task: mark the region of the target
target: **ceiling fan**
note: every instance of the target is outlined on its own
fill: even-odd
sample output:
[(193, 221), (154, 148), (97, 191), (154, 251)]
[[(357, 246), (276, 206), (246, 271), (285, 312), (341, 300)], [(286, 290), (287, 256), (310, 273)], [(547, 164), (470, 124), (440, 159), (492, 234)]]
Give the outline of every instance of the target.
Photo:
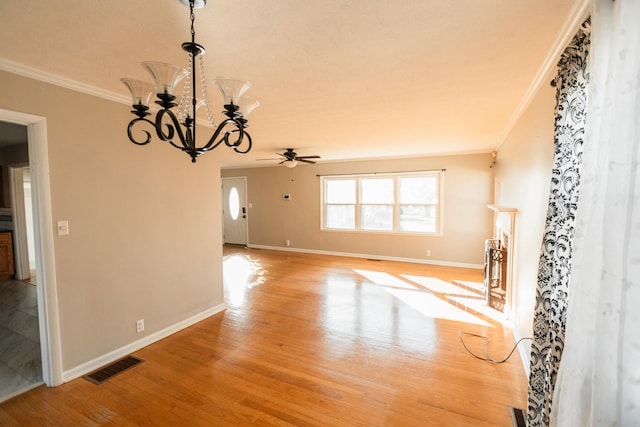
[[(296, 166), (298, 161), (299, 162), (307, 163), (311, 164), (315, 164), (317, 162), (309, 159), (320, 159), (321, 157), (317, 155), (305, 156), (298, 156), (293, 148), (287, 148), (284, 153), (275, 153), (283, 158), (285, 158), (278, 163), (285, 166), (285, 167), (292, 168)], [(280, 160), (280, 158), (275, 159), (257, 159), (260, 160)]]

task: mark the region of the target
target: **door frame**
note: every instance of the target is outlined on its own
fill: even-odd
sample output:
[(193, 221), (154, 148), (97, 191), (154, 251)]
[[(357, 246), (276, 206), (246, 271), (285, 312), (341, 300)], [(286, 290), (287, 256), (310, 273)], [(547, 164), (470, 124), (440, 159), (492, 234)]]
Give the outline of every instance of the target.
[[(227, 180), (237, 180), (239, 179), (243, 181), (244, 192), (244, 200), (240, 201), (242, 207), (246, 209), (245, 231), (246, 241), (245, 245), (248, 245), (249, 241), (249, 233), (248, 220), (249, 216), (248, 212), (249, 208), (248, 204), (247, 187), (247, 176), (237, 176), (235, 177), (222, 177), (221, 185), (222, 189), (221, 193), (223, 198), (222, 203), (223, 209), (226, 204), (224, 199), (227, 195), (225, 194), (224, 187), (224, 182)], [(223, 211), (222, 215), (222, 219), (223, 243), (226, 243), (225, 230), (225, 216)]]
[(40, 331), (40, 340), (42, 363), (42, 374), (44, 383), (48, 386), (56, 386), (62, 384), (62, 358), (55, 267), (54, 244), (54, 230), (52, 217), (47, 130), (45, 117), (0, 108), (0, 121), (23, 125), (27, 127), (29, 159), (32, 187), (32, 195), (37, 285), (38, 314)]
[(26, 164), (10, 164), (8, 167), (10, 182), (10, 189), (12, 205), (14, 254), (15, 266), (15, 278), (18, 280), (27, 280), (30, 276), (29, 255), (27, 239), (27, 234), (24, 186), (24, 169), (29, 167), (28, 163)]

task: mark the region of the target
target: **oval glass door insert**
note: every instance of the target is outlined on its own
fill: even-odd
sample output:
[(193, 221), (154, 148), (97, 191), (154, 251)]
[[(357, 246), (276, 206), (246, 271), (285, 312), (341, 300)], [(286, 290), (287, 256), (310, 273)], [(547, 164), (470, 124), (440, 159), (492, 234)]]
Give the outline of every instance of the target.
[(240, 209), (239, 202), (239, 194), (236, 188), (232, 187), (229, 193), (229, 212), (232, 219), (235, 220), (238, 218)]

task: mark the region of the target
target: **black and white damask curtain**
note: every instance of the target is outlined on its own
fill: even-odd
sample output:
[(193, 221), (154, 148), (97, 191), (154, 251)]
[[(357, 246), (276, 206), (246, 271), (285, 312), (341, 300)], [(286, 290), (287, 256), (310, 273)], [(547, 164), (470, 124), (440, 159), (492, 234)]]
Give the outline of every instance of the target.
[(572, 245), (575, 229), (575, 214), (578, 203), (583, 140), (585, 128), (587, 90), (589, 79), (587, 61), (590, 43), (590, 21), (586, 20), (564, 52), (558, 64), (558, 74), (552, 83), (556, 88), (555, 135), (555, 146), (549, 203), (538, 273), (531, 354), (531, 365), (529, 383), (528, 422), (530, 427), (549, 425), (553, 392), (564, 344), (571, 266)]

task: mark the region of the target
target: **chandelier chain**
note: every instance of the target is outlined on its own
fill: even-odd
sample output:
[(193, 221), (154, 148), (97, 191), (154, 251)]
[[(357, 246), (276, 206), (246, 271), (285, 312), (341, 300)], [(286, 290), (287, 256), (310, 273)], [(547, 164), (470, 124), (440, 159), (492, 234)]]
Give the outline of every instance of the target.
[(194, 71), (192, 65), (192, 60), (193, 52), (188, 52), (189, 58), (187, 69), (187, 73), (183, 90), (181, 97), (180, 103), (179, 116), (180, 121), (184, 122), (184, 121), (189, 114), (189, 111), (192, 105), (192, 101), (191, 76)]
[(192, 37), (193, 41), (195, 37), (194, 20), (195, 22), (194, 6), (195, 0), (190, 0), (190, 8), (191, 32)]
[(206, 79), (204, 69), (204, 62), (201, 54), (198, 59), (199, 59), (199, 71), (201, 87), (202, 95), (203, 100), (208, 120), (211, 124), (215, 124), (215, 122), (211, 108), (209, 103), (207, 87)]
[[(196, 145), (196, 120), (197, 108), (196, 89), (195, 66), (195, 57), (197, 54), (195, 50), (191, 50), (189, 53), (189, 68), (191, 75), (187, 77), (191, 82), (191, 86), (189, 91), (190, 95), (190, 100), (192, 108), (192, 128), (190, 129), (191, 133), (191, 144), (194, 149)], [(195, 48), (195, 32), (194, 25), (195, 17), (194, 10), (195, 0), (189, 0), (190, 8), (191, 34), (192, 43)], [(188, 123), (185, 124), (189, 127)]]

